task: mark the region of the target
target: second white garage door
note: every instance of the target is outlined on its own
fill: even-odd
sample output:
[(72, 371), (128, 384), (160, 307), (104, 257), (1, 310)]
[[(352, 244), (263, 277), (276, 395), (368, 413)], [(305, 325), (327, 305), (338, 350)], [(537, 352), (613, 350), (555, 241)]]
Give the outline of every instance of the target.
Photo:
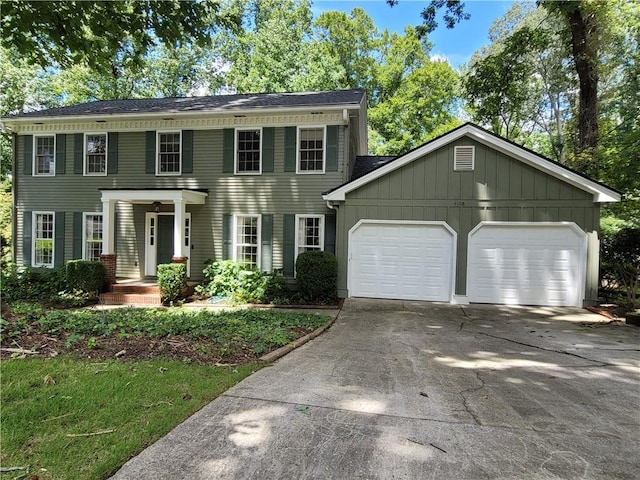
[(349, 237), (349, 296), (397, 299), (440, 301), (451, 301), (452, 291), (455, 248), (455, 232), (443, 222), (405, 222), (362, 220), (351, 229)]
[(484, 222), (469, 234), (467, 284), (467, 294), (469, 302), (509, 304), (560, 306), (581, 306), (584, 297), (587, 241), (585, 232), (572, 223), (541, 223), (535, 224)]

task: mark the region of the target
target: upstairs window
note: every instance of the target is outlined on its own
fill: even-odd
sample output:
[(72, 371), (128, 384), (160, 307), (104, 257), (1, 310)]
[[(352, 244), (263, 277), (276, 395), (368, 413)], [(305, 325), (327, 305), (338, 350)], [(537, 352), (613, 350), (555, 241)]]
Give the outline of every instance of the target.
[(251, 130), (236, 130), (236, 174), (261, 174), (261, 160), (260, 156), (261, 148), (261, 129), (253, 129)]
[(234, 256), (233, 260), (249, 268), (259, 268), (259, 256), (260, 234), (260, 217), (257, 215), (235, 215)]
[(296, 220), (297, 227), (296, 230), (296, 256), (304, 252), (324, 249), (324, 216), (322, 215), (307, 216), (297, 215)]
[(181, 132), (158, 132), (157, 141), (158, 146), (157, 151), (157, 175), (181, 175)]
[(84, 169), (85, 175), (106, 175), (107, 155), (107, 134), (87, 134), (85, 137), (85, 165)]
[(33, 176), (51, 176), (55, 175), (55, 136), (51, 135), (52, 136), (34, 136), (34, 161)]
[(316, 128), (300, 128), (298, 131), (298, 173), (324, 173), (325, 169), (324, 157), (325, 131), (324, 127), (318, 127)]
[(88, 260), (99, 261), (102, 250), (103, 226), (103, 218), (102, 214), (92, 213), (84, 213), (83, 234), (83, 259)]
[(33, 224), (32, 265), (36, 267), (54, 267), (54, 212), (33, 212)]

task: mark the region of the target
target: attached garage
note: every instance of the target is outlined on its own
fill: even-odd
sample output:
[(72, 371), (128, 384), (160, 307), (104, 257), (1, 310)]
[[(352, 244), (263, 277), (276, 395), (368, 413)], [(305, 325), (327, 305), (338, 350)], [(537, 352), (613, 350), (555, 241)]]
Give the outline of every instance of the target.
[(483, 303), (560, 306), (581, 306), (584, 296), (587, 250), (587, 234), (573, 223), (526, 223), (482, 222), (469, 234), (468, 251), (467, 297), (469, 302)]
[(373, 220), (362, 219), (352, 228), (349, 235), (349, 288), (351, 296), (397, 299), (440, 301), (450, 302), (452, 293), (455, 262), (456, 232), (442, 222), (412, 222)]
[(620, 192), (470, 123), (457, 128), (399, 157), (357, 157), (349, 182), (323, 195), (329, 206), (336, 209), (336, 253), (338, 257), (338, 295), (349, 296), (505, 304), (564, 306), (580, 306), (597, 301), (598, 288), (600, 204), (620, 201)]

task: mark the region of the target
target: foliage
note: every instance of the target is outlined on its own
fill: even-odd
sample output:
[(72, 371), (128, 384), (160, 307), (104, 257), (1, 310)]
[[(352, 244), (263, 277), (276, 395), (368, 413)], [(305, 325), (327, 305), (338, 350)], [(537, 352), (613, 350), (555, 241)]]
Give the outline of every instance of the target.
[[(470, 19), (470, 15), (464, 11), (464, 3), (459, 0), (431, 0), (425, 9), (420, 13), (424, 23), (418, 27), (419, 36), (425, 36), (435, 30), (438, 25), (436, 17), (439, 10), (445, 7), (445, 11), (443, 17), (446, 27), (450, 29), (454, 27), (456, 23)], [(397, 5), (398, 0), (387, 0), (387, 3), (392, 6)]]
[(317, 251), (309, 251), (299, 254), (296, 260), (296, 280), (301, 294), (305, 298), (311, 301), (334, 301), (337, 296), (337, 258), (331, 252)]
[[(126, 363), (115, 361), (97, 363), (65, 358), (2, 361), (2, 462), (4, 466), (27, 466), (28, 470), (16, 472), (8, 478), (22, 475), (31, 478), (56, 478), (92, 480), (106, 479), (134, 455), (166, 434), (176, 426), (226, 390), (258, 369), (259, 365), (253, 364), (223, 368), (197, 365), (176, 361), (146, 361)], [(68, 434), (83, 434), (114, 429), (114, 433), (84, 437), (70, 438)], [(43, 378), (50, 378), (50, 382), (43, 382)]]
[(638, 308), (639, 304), (638, 299), (638, 290), (640, 287), (640, 228), (629, 227), (625, 227), (618, 229), (614, 227), (609, 230), (604, 232), (601, 247), (603, 266), (604, 271), (613, 276), (614, 281), (623, 286), (626, 292), (626, 299), (629, 305), (633, 309)]
[(231, 260), (219, 260), (221, 261), (209, 262), (204, 268), (204, 285), (199, 289), (201, 293), (211, 296), (229, 297), (234, 303), (266, 303), (282, 300), (286, 295), (286, 281), (280, 272), (267, 273), (256, 270), (247, 270), (243, 265)]
[(158, 265), (157, 270), (158, 287), (159, 287), (163, 304), (171, 303), (178, 299), (186, 286), (187, 271), (186, 264), (182, 263), (172, 263), (170, 264), (162, 264)]
[(137, 63), (156, 41), (169, 46), (175, 46), (207, 43), (214, 25), (232, 26), (236, 18), (220, 14), (220, 2), (211, 0), (197, 1), (186, 1), (170, 0), (159, 2), (143, 2), (132, 0), (118, 0), (106, 2), (65, 2), (13, 1), (3, 3), (2, 42), (4, 46), (10, 45), (31, 62), (47, 67), (53, 64), (66, 67), (72, 64), (85, 64), (96, 72), (105, 73), (110, 71), (113, 60), (127, 43), (133, 45), (133, 62)]
[(65, 263), (66, 282), (68, 288), (74, 290), (79, 290), (87, 293), (96, 297), (106, 282), (106, 269), (103, 263), (98, 261), (78, 260), (71, 260)]
[(35, 268), (27, 267), (24, 271), (19, 272), (15, 264), (9, 264), (2, 269), (1, 276), (1, 296), (3, 302), (12, 302), (16, 300), (35, 300), (48, 301), (62, 291), (66, 290), (65, 267), (47, 268)]

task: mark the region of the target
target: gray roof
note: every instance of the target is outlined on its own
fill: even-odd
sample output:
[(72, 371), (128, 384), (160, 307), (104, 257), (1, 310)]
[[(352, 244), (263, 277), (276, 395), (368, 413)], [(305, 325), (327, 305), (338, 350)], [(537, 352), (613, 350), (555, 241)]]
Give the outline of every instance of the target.
[(161, 113), (171, 114), (176, 113), (221, 112), (227, 111), (284, 107), (328, 107), (348, 104), (359, 105), (366, 94), (361, 90), (341, 90), (339, 91), (291, 93), (270, 93), (208, 96), (114, 100), (98, 101), (12, 115), (4, 118), (10, 119), (29, 118), (43, 118), (65, 116), (86, 116)]
[(374, 170), (383, 166), (397, 158), (397, 156), (357, 156), (351, 176), (349, 181), (352, 181), (365, 175)]

